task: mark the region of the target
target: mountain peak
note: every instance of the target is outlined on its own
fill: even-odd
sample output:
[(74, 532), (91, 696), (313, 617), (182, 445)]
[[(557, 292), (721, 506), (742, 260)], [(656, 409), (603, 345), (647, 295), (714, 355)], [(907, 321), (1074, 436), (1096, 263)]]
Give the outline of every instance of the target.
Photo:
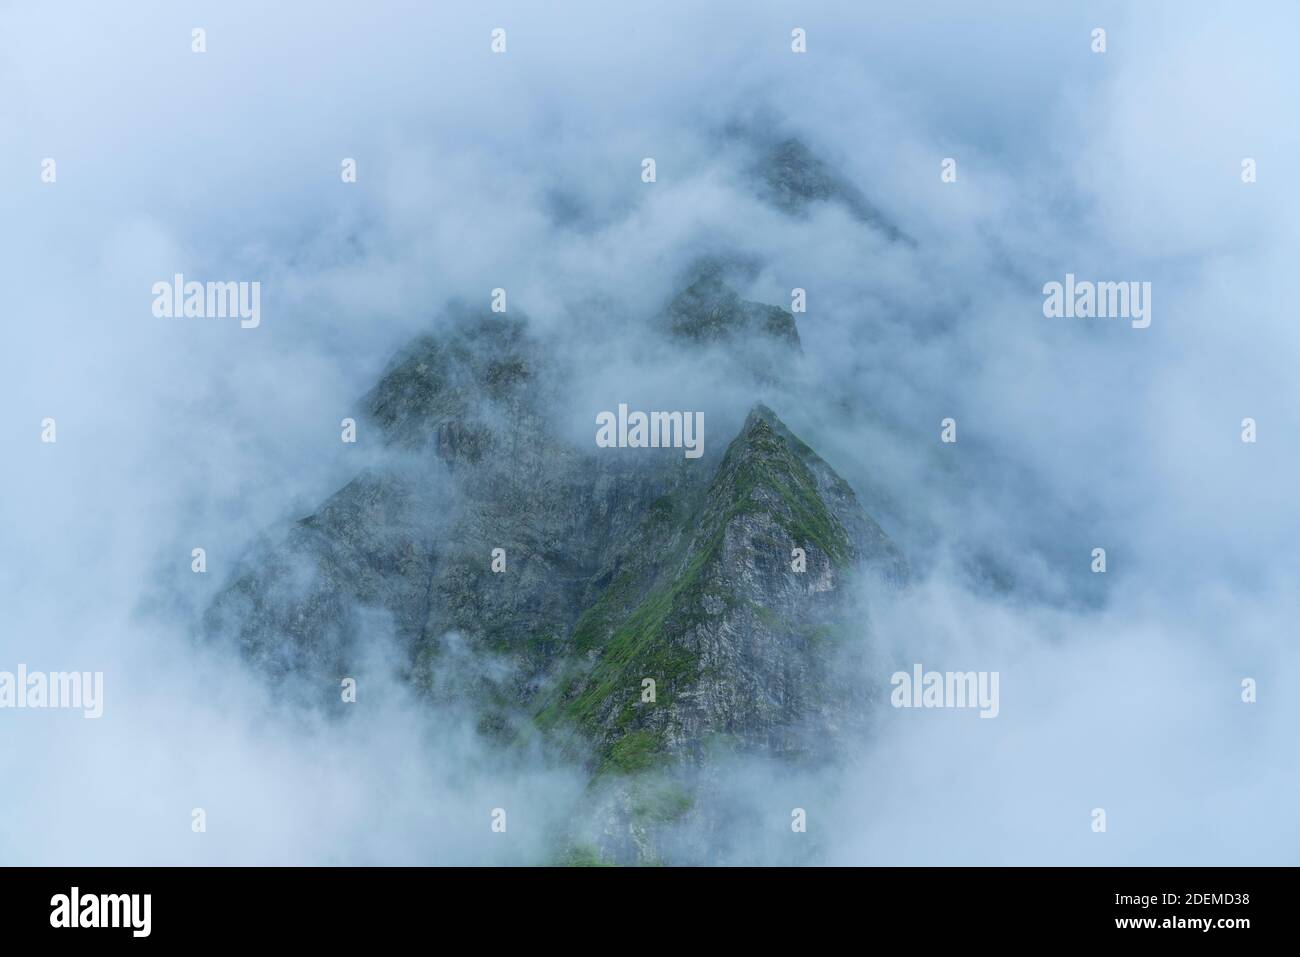
[(478, 462), (499, 438), (500, 426), (526, 414), (538, 391), (542, 351), (528, 333), (527, 319), (470, 309), (453, 303), (441, 317), (438, 330), (420, 336), (396, 355), (376, 385), (361, 400), (366, 415), (377, 425), (386, 443), (413, 448), (430, 448), (447, 461)]
[(844, 207), (855, 219), (876, 229), (892, 241), (915, 246), (915, 241), (896, 226), (849, 180), (810, 150), (801, 139), (790, 136), (769, 141), (749, 170), (757, 182), (761, 196), (782, 211), (793, 216), (807, 216), (816, 203), (836, 203)]
[[(817, 478), (803, 456), (808, 447), (794, 437), (772, 410), (758, 403), (750, 412), (741, 431), (727, 450), (710, 493), (715, 505), (730, 513), (763, 513), (785, 532), (790, 541), (790, 546), (816, 550), (837, 566), (847, 565), (858, 553), (845, 527), (821, 493)], [(843, 483), (841, 479), (826, 467), (836, 482)]]
[[(518, 321), (475, 314), (454, 319), (399, 354), (365, 402), (389, 443), (423, 447), (435, 440), (439, 458), (457, 463), (445, 470), (424, 456), (405, 456), (342, 489), (322, 508), (249, 556), (204, 619), (210, 634), (229, 634), (252, 661), (335, 701), (331, 677), (361, 668), (378, 621), (404, 651), (403, 671), (418, 693), (472, 707), (482, 733), (500, 746), (535, 733), (564, 750), (576, 742), (591, 775), (620, 792), (713, 767), (719, 750), (811, 763), (833, 758), (867, 718), (864, 685), (844, 662), (862, 648), (850, 583), (863, 564), (902, 565), (897, 552), (842, 478), (763, 404), (754, 405), (724, 454), (662, 468), (574, 444), (550, 423), (555, 362)], [(697, 274), (683, 295), (710, 313), (746, 308), (718, 271)], [(643, 849), (617, 843), (639, 825), (634, 813), (611, 824), (599, 844), (619, 860), (645, 860)], [(666, 803), (674, 815), (690, 803), (674, 798)]]
[(781, 308), (743, 299), (724, 279), (721, 270), (703, 271), (670, 301), (666, 311), (669, 332), (674, 338), (697, 343), (740, 343), (760, 340), (799, 352), (803, 349), (792, 313)]
[[(709, 741), (722, 736), (739, 747), (816, 761), (834, 750), (834, 731), (857, 721), (856, 690), (836, 683), (832, 646), (823, 643), (849, 620), (850, 591), (843, 587), (861, 559), (896, 554), (881, 532), (882, 545), (862, 530), (877, 529), (840, 478), (789, 431), (771, 409), (759, 403), (730, 444), (714, 476), (699, 495), (682, 494), (655, 504), (613, 574), (602, 575), (603, 589), (575, 625), (570, 644), (574, 663), (538, 717), (542, 727), (575, 726), (594, 742), (599, 770), (636, 773), (679, 761), (706, 762)], [(637, 694), (647, 677), (656, 681), (657, 699), (651, 708)]]

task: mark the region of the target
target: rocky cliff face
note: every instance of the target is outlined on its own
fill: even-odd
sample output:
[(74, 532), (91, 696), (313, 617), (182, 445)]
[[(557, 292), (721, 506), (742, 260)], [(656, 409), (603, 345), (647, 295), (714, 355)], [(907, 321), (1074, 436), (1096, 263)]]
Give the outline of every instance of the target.
[[(565, 720), (585, 730), (597, 743), (605, 765), (631, 771), (664, 757), (701, 761), (712, 739), (723, 738), (735, 747), (795, 758), (822, 751), (841, 724), (863, 713), (852, 682), (840, 683), (831, 668), (836, 656), (827, 652), (846, 623), (845, 581), (867, 564), (897, 578), (905, 571), (900, 557), (883, 533), (858, 507), (852, 491), (765, 407), (757, 406), (706, 486), (657, 499), (615, 560), (606, 585), (574, 625), (568, 646), (569, 672), (537, 719), (544, 728)], [(654, 703), (641, 700), (645, 680), (654, 680)]]
[[(403, 349), (363, 403), (368, 422), (391, 452), (388, 465), (361, 475), (308, 516), (261, 540), (204, 618), (208, 634), (227, 636), (272, 677), (319, 690), (319, 701), (337, 703), (338, 676), (351, 674), (378, 628), (395, 638), (405, 679), (433, 700), (456, 698), (475, 709), (484, 738), (502, 749), (541, 739), (583, 764), (590, 774), (593, 830), (557, 837), (557, 855), (584, 861), (645, 862), (675, 859), (658, 830), (700, 810), (696, 801), (718, 756), (754, 755), (807, 765), (832, 760), (863, 731), (868, 695), (846, 656), (862, 653), (850, 585), (861, 574), (904, 580), (905, 561), (845, 481), (758, 402), (727, 446), (695, 460), (573, 444), (555, 424), (571, 373), (522, 320), (452, 307), (439, 328)], [(718, 347), (758, 384), (776, 377), (800, 352), (794, 317), (778, 307), (745, 301), (727, 282), (727, 269), (711, 261), (698, 266), (648, 329), (658, 328), (668, 348)], [(505, 571), (492, 570), (493, 549), (504, 549)]]

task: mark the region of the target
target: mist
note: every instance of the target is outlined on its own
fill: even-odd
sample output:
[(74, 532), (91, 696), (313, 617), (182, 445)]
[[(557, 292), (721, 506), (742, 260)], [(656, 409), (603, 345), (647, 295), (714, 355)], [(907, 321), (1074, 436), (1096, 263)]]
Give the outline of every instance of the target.
[[(878, 690), (873, 730), (844, 769), (799, 776), (744, 762), (711, 800), (734, 804), (736, 821), (773, 820), (781, 838), (710, 832), (723, 860), (809, 860), (788, 847), (790, 807), (806, 807), (818, 864), (1281, 864), (1297, 862), (1294, 680), (1300, 403), (1290, 302), (1300, 195), (1291, 172), (1300, 84), (1290, 47), (1300, 13), (1278, 2), (1249, 17), (1187, 4), (1005, 4), (983, 15), (952, 2), (870, 11), (851, 4), (561, 5), (371, 3), (365, 9), (159, 2), (114, 9), (68, 2), (0, 11), (0, 250), (6, 298), (0, 356), (1, 669), (104, 671), (104, 717), (30, 709), (0, 711), (0, 862), (8, 864), (460, 864), (545, 862), (587, 784), (583, 769), (538, 746), (509, 754), (484, 743), (467, 711), (420, 702), (400, 681), (389, 621), (369, 620), (358, 705), (344, 721), (300, 707), (227, 648), (194, 640), (193, 624), (253, 545), (392, 454), (364, 429), (354, 447), (338, 431), (402, 345), (445, 320), (448, 301), (485, 304), (498, 286), (573, 378), (559, 415), (567, 438), (589, 444), (594, 413), (618, 406), (707, 410), (707, 443), (720, 450), (759, 397), (844, 477), (915, 568), (910, 588), (864, 593), (861, 635), (873, 662), (860, 679)], [(808, 290), (800, 356), (783, 382), (760, 390), (714, 378), (715, 355), (667, 351), (647, 327), (696, 258), (717, 252), (751, 262), (742, 296), (789, 309), (794, 287)], [(792, 218), (763, 200), (747, 171), (765, 141), (798, 136), (916, 243), (899, 244), (831, 202)], [(912, 666), (1001, 674), (1000, 715), (890, 708), (889, 675)], [(1152, 324), (1045, 318), (1042, 286), (1065, 277), (1152, 283)], [(154, 318), (150, 286), (179, 273), (200, 281), (260, 281), (262, 321)], [(488, 831), (492, 808), (509, 809), (508, 834)], [(791, 28), (807, 29), (808, 54), (790, 53)], [(489, 51), (493, 28), (508, 30), (507, 53)], [(207, 574), (190, 572), (193, 547), (207, 551)], [(1092, 28), (1107, 29), (1107, 52), (1089, 50)], [(641, 182), (642, 158), (656, 158), (657, 182)], [(44, 418), (57, 420), (57, 443), (40, 442)], [(192, 28), (206, 29), (207, 52), (191, 52)], [(1258, 162), (1258, 182), (1242, 182), (1242, 159)], [(957, 182), (940, 180), (943, 159), (956, 158)], [(1257, 422), (1257, 442), (1242, 442), (1243, 418)], [(958, 441), (939, 441), (950, 416)]]

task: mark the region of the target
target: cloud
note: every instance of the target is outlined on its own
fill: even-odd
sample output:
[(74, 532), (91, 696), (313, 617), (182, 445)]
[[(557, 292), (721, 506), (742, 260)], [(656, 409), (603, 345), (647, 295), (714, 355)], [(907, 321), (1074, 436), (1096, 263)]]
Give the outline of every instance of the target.
[[(1161, 863), (1284, 860), (1299, 842), (1278, 794), (1294, 793), (1283, 690), (1294, 676), (1294, 476), (1300, 463), (1290, 283), (1300, 209), (1287, 164), (1295, 152), (1294, 12), (1279, 5), (1249, 19), (1166, 4), (1021, 9), (992, 17), (949, 3), (916, 10), (818, 9), (797, 15), (777, 3), (674, 4), (620, 11), (592, 2), (555, 9), (386, 3), (307, 16), (250, 2), (119, 9), (6, 8), (0, 19), (0, 260), (8, 266), (0, 354), (0, 521), (7, 543), (0, 561), (0, 665), (106, 671), (106, 718), (10, 711), (0, 723), (0, 856), (14, 863), (433, 862), (545, 856), (520, 820), (510, 852), (471, 837), (484, 808), (511, 805), (553, 821), (572, 798), (580, 776), (535, 754), (517, 768), (480, 749), (460, 714), (427, 711), (384, 682), (364, 718), (328, 725), (282, 707), (235, 664), (189, 643), (187, 626), (258, 532), (313, 508), (375, 457), (337, 442), (337, 430), (401, 344), (435, 325), (446, 300), (481, 302), (499, 285), (577, 370), (568, 420), (644, 396), (739, 417), (754, 396), (735, 382), (716, 388), (704, 357), (662, 355), (642, 331), (697, 253), (730, 248), (760, 264), (744, 295), (785, 305), (794, 286), (809, 290), (800, 366), (769, 401), (850, 483), (923, 572), (916, 591), (873, 604), (872, 646), (896, 663), (1002, 670), (1004, 705), (998, 720), (886, 711), (854, 774), (837, 781), (835, 861)], [(719, 132), (740, 117), (805, 139), (918, 243), (903, 249), (831, 205), (794, 220), (764, 204), (745, 179), (746, 149)], [(153, 319), (149, 287), (174, 275), (263, 282), (262, 326)], [(1153, 326), (1042, 318), (1041, 285), (1065, 275), (1153, 283)], [(188, 830), (193, 806), (212, 809), (206, 843)], [(1112, 809), (1105, 838), (1087, 830), (1092, 806)], [(207, 547), (212, 574), (188, 572), (193, 546)], [(808, 29), (809, 54), (789, 53), (789, 29)], [(1260, 702), (1240, 703), (1239, 680), (1259, 678)], [(955, 447), (937, 442), (944, 416), (960, 423)], [(493, 57), (487, 35), (506, 26), (510, 51)], [(37, 442), (44, 416), (58, 419), (58, 444)], [(1094, 546), (1108, 548), (1107, 575), (1087, 571)], [(1106, 26), (1109, 52), (1090, 53), (1088, 32)], [(941, 158), (958, 159), (958, 182), (939, 182)], [(1242, 158), (1258, 159), (1259, 183), (1240, 182)], [(640, 183), (642, 157), (657, 158), (658, 182)], [(208, 53), (190, 52), (192, 27), (207, 29)], [(358, 160), (358, 183), (340, 183), (343, 158)], [(1239, 441), (1245, 416), (1260, 424), (1257, 444)], [(57, 184), (39, 181), (43, 158), (57, 159)], [(973, 578), (1012, 583), (1010, 595), (970, 583)]]

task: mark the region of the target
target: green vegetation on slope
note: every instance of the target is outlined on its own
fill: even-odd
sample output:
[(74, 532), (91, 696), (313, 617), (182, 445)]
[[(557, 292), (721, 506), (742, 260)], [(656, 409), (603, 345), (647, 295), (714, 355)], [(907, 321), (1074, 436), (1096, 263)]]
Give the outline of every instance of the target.
[[(837, 564), (848, 563), (851, 551), (848, 535), (819, 496), (815, 478), (785, 437), (777, 432), (765, 414), (753, 416), (728, 450), (703, 504), (695, 508), (666, 496), (654, 502), (642, 530), (646, 548), (612, 580), (574, 626), (569, 645), (574, 659), (555, 694), (535, 717), (542, 729), (572, 726), (594, 739), (608, 741), (599, 755), (599, 772), (635, 773), (647, 770), (663, 760), (662, 730), (635, 727), (642, 678), (651, 677), (656, 681), (656, 706), (663, 707), (684, 685), (699, 679), (699, 661), (682, 639), (710, 615), (703, 610), (712, 568), (721, 556), (726, 529), (737, 516), (760, 513), (770, 515), (796, 544), (816, 546)], [(735, 605), (734, 596), (717, 595), (728, 609)], [(655, 582), (647, 591), (637, 587), (647, 580)], [(656, 546), (669, 556), (656, 560)]]

